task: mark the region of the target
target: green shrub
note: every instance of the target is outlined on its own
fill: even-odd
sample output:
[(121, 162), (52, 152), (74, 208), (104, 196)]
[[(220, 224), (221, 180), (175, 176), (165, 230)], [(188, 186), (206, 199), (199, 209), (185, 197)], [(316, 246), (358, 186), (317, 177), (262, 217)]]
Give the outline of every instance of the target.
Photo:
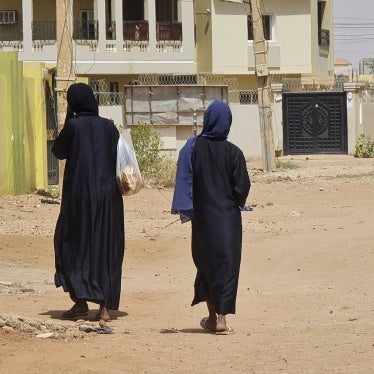
[(131, 129), (131, 137), (141, 172), (144, 184), (153, 185), (160, 187), (172, 187), (175, 183), (176, 163), (175, 161), (161, 155), (162, 142), (160, 134), (153, 129), (151, 125), (140, 122)]
[(367, 138), (365, 133), (362, 133), (359, 137), (356, 144), (355, 148), (355, 152), (354, 156), (356, 157), (363, 158), (373, 158), (374, 156), (374, 142)]
[(175, 183), (176, 169), (177, 164), (176, 161), (166, 157), (162, 157), (159, 164), (159, 167), (157, 175), (153, 178), (153, 184), (159, 187), (174, 187)]
[(287, 161), (281, 161), (278, 159), (277, 158), (276, 164), (276, 168), (279, 169), (295, 169), (299, 168), (299, 165), (292, 161), (291, 160)]

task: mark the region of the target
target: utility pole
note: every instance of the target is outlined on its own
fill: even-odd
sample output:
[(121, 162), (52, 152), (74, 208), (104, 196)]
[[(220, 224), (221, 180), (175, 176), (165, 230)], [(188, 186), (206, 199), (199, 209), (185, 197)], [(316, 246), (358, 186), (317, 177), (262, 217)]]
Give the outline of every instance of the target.
[(268, 75), (267, 58), (267, 46), (264, 34), (261, 6), (261, 0), (249, 0), (251, 10), (253, 25), (253, 43), (257, 81), (260, 128), (262, 148), (262, 153), (263, 169), (269, 172), (276, 170), (274, 143), (272, 125), (272, 113), (270, 103), (270, 91)]
[[(75, 76), (73, 68), (73, 57), (72, 34), (72, 0), (56, 0), (56, 27), (57, 49), (57, 73), (55, 79), (55, 88), (57, 95), (57, 119), (58, 131), (60, 132), (64, 125), (67, 107), (66, 94), (68, 87), (75, 82)], [(59, 184), (62, 185), (63, 174), (65, 163), (60, 161), (59, 166)]]

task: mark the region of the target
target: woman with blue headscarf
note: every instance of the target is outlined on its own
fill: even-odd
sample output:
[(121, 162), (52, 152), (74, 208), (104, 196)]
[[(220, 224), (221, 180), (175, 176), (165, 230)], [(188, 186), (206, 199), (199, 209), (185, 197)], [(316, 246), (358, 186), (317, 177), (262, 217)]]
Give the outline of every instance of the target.
[(239, 148), (227, 140), (232, 120), (231, 110), (227, 104), (216, 99), (209, 106), (204, 115), (203, 129), (201, 134), (188, 140), (185, 146), (181, 150), (179, 154), (175, 189), (171, 213), (180, 214), (182, 222), (192, 221), (192, 252), (193, 260), (197, 269), (192, 306), (201, 302), (207, 302), (209, 316), (202, 319), (200, 325), (206, 331), (225, 335), (233, 330), (226, 324), (226, 314), (235, 314), (236, 299), (241, 258), (242, 236), (242, 224), (240, 207), (244, 206), (250, 189), (250, 182), (243, 153)]

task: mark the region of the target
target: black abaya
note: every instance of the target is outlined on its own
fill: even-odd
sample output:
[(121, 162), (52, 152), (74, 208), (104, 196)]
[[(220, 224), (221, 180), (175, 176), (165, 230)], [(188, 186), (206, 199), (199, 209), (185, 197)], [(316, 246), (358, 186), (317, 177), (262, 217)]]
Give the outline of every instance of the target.
[(208, 300), (212, 302), (218, 314), (235, 313), (235, 307), (240, 267), (242, 240), (242, 224), (240, 206), (244, 205), (250, 189), (250, 182), (243, 154), (239, 148), (226, 140), (221, 140), (198, 137), (192, 155), (193, 179), (193, 198), (194, 214), (192, 220), (192, 253), (197, 272), (195, 283), (195, 293), (192, 305)]
[(66, 159), (60, 215), (57, 222), (54, 239), (56, 272), (55, 277), (55, 283), (57, 287), (62, 286), (64, 290), (69, 293), (73, 301), (81, 299), (98, 303), (114, 310), (118, 309), (121, 289), (121, 282), (122, 264), (124, 252), (124, 224), (123, 201), (116, 182), (116, 156), (119, 133), (114, 124), (109, 120), (102, 118), (93, 112), (79, 112), (76, 116), (67, 120), (63, 129), (56, 140), (52, 152), (60, 159)]

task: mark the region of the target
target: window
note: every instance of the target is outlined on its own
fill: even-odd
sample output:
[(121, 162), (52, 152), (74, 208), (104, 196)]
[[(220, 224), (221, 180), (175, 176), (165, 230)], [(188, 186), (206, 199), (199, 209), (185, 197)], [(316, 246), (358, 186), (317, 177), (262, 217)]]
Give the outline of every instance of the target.
[(182, 23), (178, 21), (178, 12), (179, 0), (156, 0), (156, 37), (157, 41), (182, 41)]
[(157, 21), (178, 21), (178, 0), (156, 0), (156, 17)]
[(83, 34), (83, 39), (96, 39), (95, 30), (94, 11), (92, 10), (82, 10), (80, 11), (81, 21), (82, 32)]
[(142, 0), (135, 1), (133, 0), (123, 0), (123, 20), (126, 21), (135, 21), (144, 20), (144, 1)]
[[(272, 33), (271, 16), (269, 15), (263, 15), (262, 18), (264, 33), (265, 40), (272, 40)], [(248, 15), (247, 21), (248, 25), (248, 40), (252, 40), (254, 39), (253, 26), (253, 20), (252, 15)]]
[(9, 24), (16, 23), (17, 21), (17, 11), (15, 10), (1, 10), (0, 13), (0, 24)]

